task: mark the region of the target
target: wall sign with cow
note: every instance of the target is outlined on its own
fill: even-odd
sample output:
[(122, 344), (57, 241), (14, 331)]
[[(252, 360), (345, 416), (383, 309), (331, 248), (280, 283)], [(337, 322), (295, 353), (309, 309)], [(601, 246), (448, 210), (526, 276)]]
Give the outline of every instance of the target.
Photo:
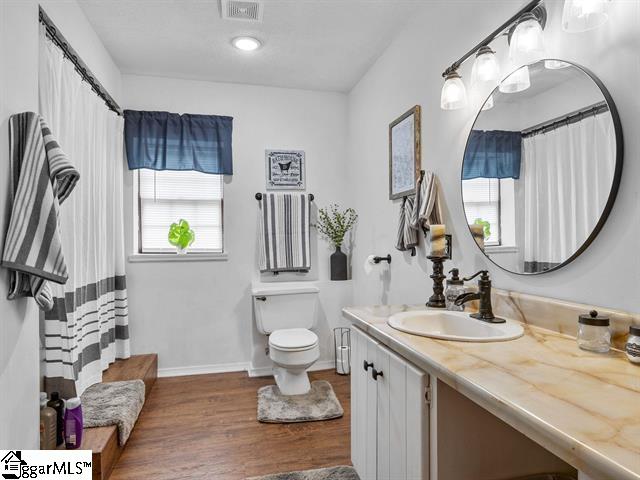
[(305, 152), (294, 150), (265, 150), (266, 168), (266, 190), (305, 190)]

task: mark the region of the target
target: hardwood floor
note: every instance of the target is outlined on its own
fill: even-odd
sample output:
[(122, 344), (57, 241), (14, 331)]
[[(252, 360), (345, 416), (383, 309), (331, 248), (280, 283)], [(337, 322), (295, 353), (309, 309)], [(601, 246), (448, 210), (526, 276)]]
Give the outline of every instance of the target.
[(136, 426), (111, 476), (111, 480), (164, 479), (199, 479), (236, 480), (258, 475), (339, 465), (350, 464), (350, 394), (349, 377), (336, 375), (332, 370), (310, 373), (311, 380), (327, 380), (332, 384), (345, 412), (341, 419), (294, 424), (263, 424), (256, 421), (257, 389), (262, 386), (275, 383), (271, 377), (250, 378), (244, 373), (211, 374), (157, 379)]

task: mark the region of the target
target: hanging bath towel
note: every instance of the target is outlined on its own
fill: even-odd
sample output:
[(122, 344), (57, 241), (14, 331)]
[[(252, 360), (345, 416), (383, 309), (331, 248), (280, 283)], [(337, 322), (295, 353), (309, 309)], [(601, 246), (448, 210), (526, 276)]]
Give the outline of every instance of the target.
[(418, 181), (416, 187), (416, 195), (411, 216), (411, 227), (416, 230), (422, 229), (429, 230), (430, 225), (444, 223), (441, 208), (439, 196), (439, 189), (436, 176), (431, 172), (427, 171)]
[(415, 256), (415, 248), (418, 244), (418, 238), (417, 231), (411, 227), (411, 220), (414, 208), (414, 196), (409, 197), (404, 197), (400, 208), (396, 247), (399, 251), (411, 251), (411, 256)]
[(72, 191), (79, 178), (78, 172), (63, 153), (42, 117), (32, 111), (14, 115), (9, 119), (12, 210), (4, 246), (2, 266), (10, 270), (9, 299), (32, 295), (41, 309), (48, 311), (53, 307), (53, 296), (47, 281), (65, 284), (68, 276), (62, 249), (58, 219), (59, 207)]
[(262, 194), (258, 233), (259, 239), (259, 268), (261, 272), (306, 272), (310, 270), (309, 213), (309, 202), (307, 194)]

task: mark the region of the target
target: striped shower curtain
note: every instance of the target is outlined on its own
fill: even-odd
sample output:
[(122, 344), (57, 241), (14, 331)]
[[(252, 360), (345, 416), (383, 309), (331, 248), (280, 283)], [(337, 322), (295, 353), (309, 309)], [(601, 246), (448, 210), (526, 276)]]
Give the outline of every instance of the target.
[(51, 283), (55, 299), (53, 309), (44, 314), (41, 331), (43, 342), (45, 388), (49, 391), (61, 391), (63, 396), (80, 395), (85, 388), (101, 380), (103, 370), (116, 359), (129, 357), (128, 317), (123, 222), (123, 119), (108, 109), (105, 104), (80, 77), (71, 64), (41, 29), (39, 79), (40, 113), (46, 119), (64, 151), (80, 173), (80, 180), (61, 211), (60, 222), (63, 249), (70, 277), (65, 286)]

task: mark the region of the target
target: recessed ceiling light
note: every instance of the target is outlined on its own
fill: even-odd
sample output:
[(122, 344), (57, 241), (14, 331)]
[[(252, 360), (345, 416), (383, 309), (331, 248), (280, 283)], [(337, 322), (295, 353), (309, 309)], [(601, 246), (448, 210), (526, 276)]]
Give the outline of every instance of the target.
[(237, 37), (232, 40), (233, 46), (238, 49), (244, 51), (252, 51), (256, 50), (261, 47), (261, 42), (255, 38), (246, 36), (240, 36), (242, 37)]

